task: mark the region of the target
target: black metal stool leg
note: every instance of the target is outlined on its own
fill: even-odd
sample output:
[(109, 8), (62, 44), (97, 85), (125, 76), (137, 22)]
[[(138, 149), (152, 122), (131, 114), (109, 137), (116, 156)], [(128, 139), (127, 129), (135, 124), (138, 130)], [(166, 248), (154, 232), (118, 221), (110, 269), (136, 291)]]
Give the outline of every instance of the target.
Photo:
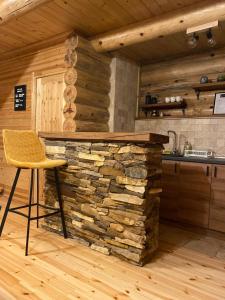
[(67, 232), (66, 228), (64, 215), (62, 201), (61, 195), (60, 186), (58, 175), (57, 168), (54, 168), (55, 180), (56, 188), (58, 199), (60, 210), (62, 226), (63, 230), (64, 238), (65, 238), (69, 237), (67, 236)]
[(28, 253), (29, 237), (30, 228), (31, 214), (32, 201), (33, 189), (34, 169), (31, 169), (31, 173), (30, 186), (29, 201), (28, 214), (27, 233), (26, 240), (26, 247), (25, 254), (27, 257)]
[(18, 167), (16, 174), (13, 184), (8, 200), (5, 210), (1, 224), (0, 229), (0, 236), (1, 236), (5, 223), (9, 210), (16, 187), (20, 173), (21, 169), (19, 168)]
[(36, 189), (37, 187), (37, 195), (36, 193), (37, 197), (37, 228), (39, 228), (39, 168), (38, 170), (37, 168), (36, 173), (37, 177), (36, 175), (37, 184)]

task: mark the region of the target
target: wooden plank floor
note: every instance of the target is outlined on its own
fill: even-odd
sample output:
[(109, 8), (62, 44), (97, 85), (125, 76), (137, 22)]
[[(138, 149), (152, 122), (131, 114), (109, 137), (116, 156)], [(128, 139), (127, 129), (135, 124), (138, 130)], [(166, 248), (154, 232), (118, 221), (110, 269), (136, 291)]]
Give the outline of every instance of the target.
[(67, 299), (116, 300), (128, 300), (181, 299), (179, 300), (193, 299), (210, 300), (215, 299), (220, 300), (225, 299), (225, 241), (219, 238), (209, 237), (167, 225), (161, 225), (160, 248), (152, 262), (142, 268), (130, 265), (114, 257), (109, 257), (89, 249), (73, 240), (65, 240), (56, 234), (47, 232), (42, 229), (36, 229), (34, 222), (31, 230), (30, 253), (29, 257), (24, 256), (26, 220), (13, 214), (9, 214), (4, 233), (0, 241), (0, 300), (23, 299), (60, 300)]

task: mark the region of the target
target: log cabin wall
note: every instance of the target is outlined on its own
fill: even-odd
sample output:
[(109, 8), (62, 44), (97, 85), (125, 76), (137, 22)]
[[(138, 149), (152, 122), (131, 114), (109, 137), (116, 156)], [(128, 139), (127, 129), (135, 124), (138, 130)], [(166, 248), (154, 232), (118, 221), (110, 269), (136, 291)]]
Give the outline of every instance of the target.
[(171, 117), (153, 118), (147, 118), (143, 112), (139, 109), (139, 117), (135, 124), (135, 131), (149, 130), (155, 132), (164, 134), (169, 130), (175, 130), (180, 137), (180, 148), (182, 149), (185, 139), (189, 140), (194, 148), (199, 149), (211, 149), (220, 154), (225, 154), (224, 148), (225, 144), (224, 140), (225, 130), (225, 125), (224, 118), (212, 116), (215, 93), (220, 91), (210, 91), (202, 92), (198, 101), (195, 92), (191, 85), (199, 83), (201, 75), (207, 75), (211, 80), (216, 81), (217, 75), (225, 73), (225, 48), (218, 50), (213, 50), (206, 53), (181, 58), (160, 63), (143, 66), (141, 69), (141, 73), (139, 101), (139, 107), (144, 103), (146, 94), (156, 95), (163, 102), (165, 97), (178, 96), (182, 96), (185, 100), (187, 104), (184, 117), (181, 109), (178, 110), (162, 111)]
[(77, 35), (72, 35), (66, 42), (66, 52), (65, 61), (67, 68), (65, 76), (66, 90), (65, 88), (64, 97), (66, 101), (64, 112), (65, 121), (64, 122), (64, 131), (68, 131), (72, 132), (77, 131), (109, 131), (108, 123), (109, 119), (109, 113), (108, 109), (110, 101), (109, 95), (110, 89), (110, 77), (111, 73), (110, 68), (111, 58), (103, 54), (97, 53), (92, 47), (90, 42)]
[[(110, 67), (111, 59), (104, 55), (96, 53), (90, 45), (90, 42), (74, 34), (67, 39), (68, 34), (63, 34), (50, 40), (22, 49), (7, 54), (0, 62), (0, 67), (1, 71), (0, 76), (0, 187), (3, 187), (6, 194), (9, 192), (15, 172), (15, 168), (8, 167), (4, 158), (2, 139), (2, 129), (6, 128), (11, 129), (35, 129), (35, 109), (33, 109), (34, 97), (34, 85), (36, 77), (50, 74), (65, 73), (64, 78), (66, 86), (64, 93), (65, 102), (64, 115), (64, 131), (108, 131), (108, 123), (109, 115), (108, 108), (109, 104), (110, 78)], [(26, 111), (14, 112), (14, 86), (23, 84), (27, 86), (27, 106)], [(16, 193), (16, 197), (22, 200), (26, 199), (29, 177), (27, 173), (23, 171)]]
[[(29, 51), (27, 54), (18, 54), (16, 51), (15, 55), (9, 55), (8, 59), (4, 59), (0, 61), (0, 139), (0, 187), (4, 187), (4, 191), (7, 195), (12, 184), (12, 181), (15, 175), (15, 168), (9, 167), (6, 163), (4, 157), (2, 139), (2, 129), (6, 128), (9, 129), (32, 129), (32, 102), (33, 78), (34, 76), (43, 74), (47, 72), (54, 73), (65, 71), (64, 64), (64, 57), (65, 51), (64, 42), (60, 42), (56, 44), (52, 40), (53, 45), (44, 47), (44, 49), (42, 44), (40, 50), (38, 45), (35, 46), (36, 50)], [(14, 87), (17, 85), (23, 85), (24, 83), (27, 87), (27, 103), (26, 111), (14, 111)], [(27, 190), (29, 183), (29, 177), (23, 169), (16, 192), (16, 197), (22, 200), (27, 199)]]

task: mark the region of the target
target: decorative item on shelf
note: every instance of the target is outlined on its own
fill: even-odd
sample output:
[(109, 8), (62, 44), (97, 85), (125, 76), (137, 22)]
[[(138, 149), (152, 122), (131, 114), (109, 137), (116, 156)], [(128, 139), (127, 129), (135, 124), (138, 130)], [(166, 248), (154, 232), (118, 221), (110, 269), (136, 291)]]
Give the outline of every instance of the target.
[(214, 115), (221, 114), (225, 114), (225, 92), (223, 93), (216, 93), (215, 95), (214, 106), (213, 113)]
[(166, 97), (165, 99), (165, 103), (168, 103), (166, 104), (171, 103), (175, 103), (173, 102), (181, 103), (183, 101), (183, 97), (181, 96), (173, 96), (171, 97)]
[(208, 76), (204, 75), (202, 77), (201, 75), (200, 82), (201, 84), (205, 84), (209, 82)]
[(180, 96), (176, 96), (175, 102), (176, 101), (178, 103), (182, 102), (183, 100), (184, 99)]
[(151, 95), (149, 94), (148, 93), (145, 97), (145, 104), (150, 104), (151, 100)]
[(153, 110), (151, 115), (152, 117), (156, 117), (159, 116), (159, 112), (157, 110)]
[(164, 117), (164, 113), (162, 112), (160, 112), (159, 116), (162, 117)]
[(170, 103), (170, 97), (165, 97), (165, 103)]
[(157, 102), (157, 97), (153, 96), (149, 94), (148, 93), (145, 97), (145, 104), (156, 104)]
[(225, 81), (225, 74), (219, 74), (217, 77), (217, 82), (221, 82)]

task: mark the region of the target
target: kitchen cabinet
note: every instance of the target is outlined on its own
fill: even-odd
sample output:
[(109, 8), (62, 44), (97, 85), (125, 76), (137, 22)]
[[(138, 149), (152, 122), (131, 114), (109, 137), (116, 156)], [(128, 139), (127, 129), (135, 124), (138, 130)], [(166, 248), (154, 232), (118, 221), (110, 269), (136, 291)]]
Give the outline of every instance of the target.
[(160, 208), (160, 216), (163, 218), (176, 221), (177, 219), (178, 208), (177, 204), (178, 205), (177, 201), (179, 196), (178, 186), (179, 172), (179, 163), (172, 161), (165, 161), (162, 165), (163, 174), (162, 179), (162, 190)]
[(212, 168), (212, 179), (211, 196), (210, 209), (209, 224), (209, 228), (215, 230), (223, 232), (225, 232), (225, 166), (219, 165), (213, 165)]
[(211, 165), (201, 163), (197, 163), (181, 162), (179, 168), (179, 186), (178, 209), (178, 220), (182, 222), (203, 227), (208, 229), (209, 217), (210, 198), (211, 188), (211, 177), (212, 169)]
[(162, 218), (198, 226), (208, 228), (209, 224), (210, 199), (211, 195), (211, 189), (212, 167), (210, 164), (186, 162), (167, 161), (163, 160), (163, 168), (162, 183), (163, 191), (161, 197), (160, 215)]

